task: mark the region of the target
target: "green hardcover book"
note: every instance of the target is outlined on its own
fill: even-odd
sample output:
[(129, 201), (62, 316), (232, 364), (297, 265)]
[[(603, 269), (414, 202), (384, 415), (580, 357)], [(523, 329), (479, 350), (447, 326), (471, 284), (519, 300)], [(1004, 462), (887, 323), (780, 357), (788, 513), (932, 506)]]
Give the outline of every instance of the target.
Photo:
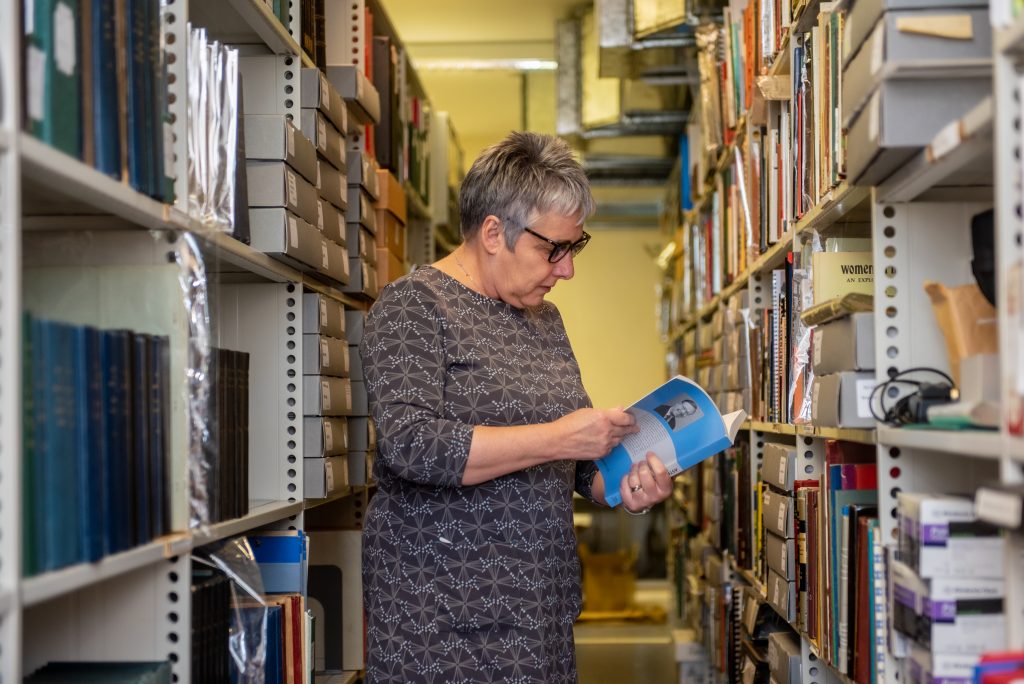
[(33, 464), (35, 445), (35, 434), (33, 357), (34, 353), (32, 329), (34, 320), (30, 314), (24, 313), (22, 323), (22, 449), (23, 453), (22, 472), (22, 503), (23, 527), (22, 570), (24, 576), (29, 577), (37, 573), (36, 550), (37, 533), (35, 528), (34, 501), (33, 495), (35, 479), (33, 475)]
[(82, 151), (81, 77), (82, 73), (79, 6), (78, 0), (26, 0), (24, 16), (26, 41), (25, 67), (26, 99), (26, 116), (29, 132), (37, 138), (70, 155), (80, 159)]

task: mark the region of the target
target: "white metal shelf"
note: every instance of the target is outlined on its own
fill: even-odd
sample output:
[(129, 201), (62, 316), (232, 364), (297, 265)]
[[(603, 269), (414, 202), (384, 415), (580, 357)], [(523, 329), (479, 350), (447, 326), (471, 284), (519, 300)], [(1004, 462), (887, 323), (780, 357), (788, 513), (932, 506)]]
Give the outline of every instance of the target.
[[(961, 118), (950, 123), (937, 133), (931, 143), (917, 154), (878, 188), (880, 200), (888, 202), (908, 202), (920, 198), (931, 190), (935, 200), (991, 199), (994, 171), (993, 146), (993, 98), (988, 96)], [(971, 192), (973, 196), (968, 197), (966, 192)], [(956, 187), (960, 192), (951, 192)]]
[(898, 428), (883, 426), (878, 428), (877, 443), (884, 446), (919, 449), (972, 458), (999, 460), (1002, 453), (1002, 436), (997, 432), (964, 430), (960, 431), (917, 429)]
[(189, 5), (189, 20), (193, 25), (205, 28), (213, 39), (230, 44), (262, 44), (275, 54), (304, 57), (304, 67), (308, 58), (288, 30), (275, 16), (269, 3), (258, 0), (220, 0), (216, 2), (205, 0), (193, 0)]
[(151, 543), (108, 556), (94, 563), (82, 563), (23, 579), (21, 585), (21, 599), (24, 606), (32, 606), (160, 562), (173, 554), (172, 549), (183, 544), (187, 546), (188, 536), (183, 534), (162, 538)]
[(870, 220), (870, 216), (866, 212), (862, 215), (853, 213), (860, 208), (865, 206), (870, 199), (870, 188), (850, 185), (844, 181), (831, 190), (813, 207), (806, 212), (796, 223), (794, 230), (797, 236), (813, 230), (822, 231), (832, 224), (847, 216), (853, 214), (856, 219), (861, 219), (866, 222)]
[(337, 673), (326, 673), (316, 674), (314, 680), (315, 684), (352, 684), (358, 680), (360, 673), (357, 671), (344, 671)]
[(7, 613), (15, 606), (15, 595), (13, 591), (2, 591), (0, 594), (0, 618), (7, 615)]
[(343, 486), (329, 496), (321, 499), (317, 498), (309, 498), (305, 499), (304, 510), (308, 510), (340, 500), (348, 497), (355, 493), (355, 489), (351, 486)]
[(191, 547), (196, 548), (233, 536), (297, 515), (302, 511), (303, 503), (298, 502), (273, 501), (253, 506), (247, 516), (211, 525), (206, 532), (195, 534), (191, 540)]
[(88, 216), (114, 215), (146, 228), (160, 229), (168, 226), (169, 207), (140, 193), (128, 185), (108, 176), (26, 133), (20, 133), (18, 139), (23, 180), (23, 213), (27, 215), (60, 216), (65, 215)]

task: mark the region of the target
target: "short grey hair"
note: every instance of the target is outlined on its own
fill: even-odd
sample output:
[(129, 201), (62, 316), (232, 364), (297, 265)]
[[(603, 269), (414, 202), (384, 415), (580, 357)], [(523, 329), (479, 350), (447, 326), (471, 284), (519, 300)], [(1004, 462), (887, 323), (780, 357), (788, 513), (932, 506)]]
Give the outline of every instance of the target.
[(541, 215), (552, 212), (562, 216), (576, 217), (580, 226), (595, 211), (595, 202), (585, 173), (565, 140), (552, 136), (529, 132), (512, 132), (505, 139), (483, 151), (473, 164), (462, 183), (459, 198), (461, 230), (464, 239), (469, 240), (477, 234), (488, 215), (494, 215), (503, 222), (506, 243), (511, 251), (525, 227), (530, 227)]

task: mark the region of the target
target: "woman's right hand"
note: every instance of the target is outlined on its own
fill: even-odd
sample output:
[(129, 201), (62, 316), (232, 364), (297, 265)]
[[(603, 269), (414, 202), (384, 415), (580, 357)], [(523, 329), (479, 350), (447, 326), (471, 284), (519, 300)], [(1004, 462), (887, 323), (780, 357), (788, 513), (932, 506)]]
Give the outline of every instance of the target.
[(575, 460), (593, 460), (603, 457), (622, 441), (625, 436), (639, 431), (634, 417), (621, 408), (610, 409), (579, 409), (555, 421), (551, 424), (556, 430), (556, 438), (553, 446), (559, 458)]

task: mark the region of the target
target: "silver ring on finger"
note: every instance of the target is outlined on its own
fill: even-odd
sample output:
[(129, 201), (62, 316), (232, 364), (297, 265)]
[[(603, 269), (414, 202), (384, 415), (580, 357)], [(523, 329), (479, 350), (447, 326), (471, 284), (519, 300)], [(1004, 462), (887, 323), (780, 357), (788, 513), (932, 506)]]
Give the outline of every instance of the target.
[(643, 488), (642, 484), (637, 484), (630, 487), (630, 491), (634, 493), (635, 493), (639, 492), (643, 490)]

